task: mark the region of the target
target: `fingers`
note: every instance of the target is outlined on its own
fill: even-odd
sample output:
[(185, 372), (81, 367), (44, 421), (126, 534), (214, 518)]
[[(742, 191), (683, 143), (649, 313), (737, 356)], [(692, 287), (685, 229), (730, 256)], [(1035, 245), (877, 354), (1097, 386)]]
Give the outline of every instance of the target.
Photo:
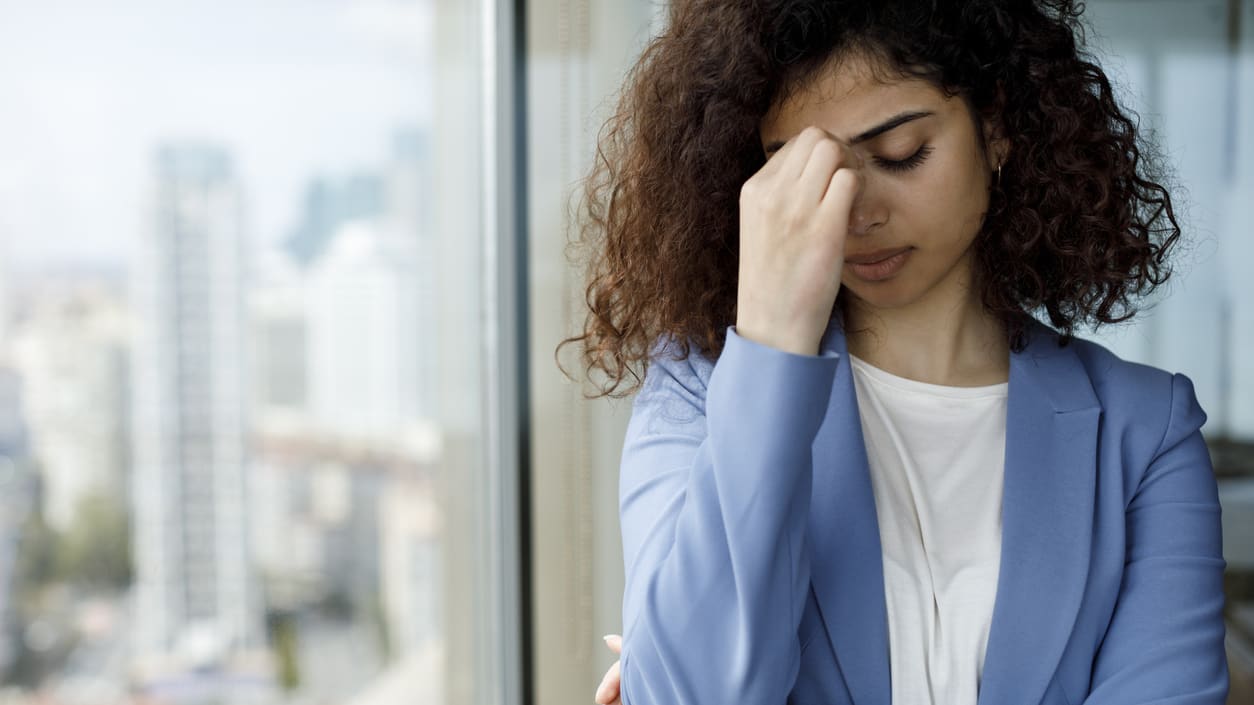
[(858, 151), (822, 128), (812, 125), (807, 127), (784, 144), (752, 180), (774, 185), (798, 197), (800, 203), (817, 204), (827, 199), (832, 193), (832, 178), (839, 169), (860, 170), (864, 165), (864, 159)]
[(603, 679), (596, 692), (595, 701), (604, 705), (611, 705), (619, 700), (620, 686), (620, 662), (616, 661), (608, 670)]
[[(608, 670), (597, 690), (595, 700), (602, 705), (622, 705), (619, 695), (620, 687), (620, 661), (616, 661)], [(621, 635), (609, 634), (603, 638), (607, 646), (616, 653), (621, 654)]]
[(786, 141), (784, 145), (769, 158), (761, 170), (764, 175), (773, 174), (779, 177), (794, 180), (799, 178), (808, 161), (814, 144), (823, 139), (832, 137), (824, 130), (816, 126), (808, 126), (799, 133)]
[(816, 152), (820, 148), (830, 151), (818, 152), (819, 156), (836, 157), (839, 164), (861, 166), (862, 157), (856, 149), (832, 133), (815, 125), (809, 125), (784, 146), (780, 151), (795, 143), (794, 147), (788, 159), (786, 172), (794, 179), (802, 178), (803, 173), (811, 170)]
[(859, 158), (852, 149), (840, 142), (833, 139), (819, 139), (813, 146), (808, 160), (796, 184), (798, 195), (804, 198), (806, 203), (815, 204), (820, 203), (828, 189), (833, 175), (839, 168), (857, 168)]
[(837, 223), (847, 223), (854, 201), (857, 197), (862, 185), (862, 176), (856, 169), (840, 168), (831, 177), (819, 208), (830, 222)]

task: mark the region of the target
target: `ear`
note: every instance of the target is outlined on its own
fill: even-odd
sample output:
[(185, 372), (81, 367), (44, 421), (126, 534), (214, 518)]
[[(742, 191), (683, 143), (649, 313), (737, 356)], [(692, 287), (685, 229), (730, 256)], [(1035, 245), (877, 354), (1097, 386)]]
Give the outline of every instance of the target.
[(998, 85), (996, 98), (993, 105), (981, 115), (981, 119), (985, 149), (985, 153), (990, 171), (995, 171), (1006, 162), (1010, 151), (1010, 140), (1006, 136), (1002, 117), (1005, 103), (1005, 94), (1002, 86)]
[(993, 127), (994, 123), (990, 121), (985, 123), (985, 135), (986, 155), (989, 171), (995, 171), (1001, 166), (1005, 164), (1010, 152), (1010, 141), (1003, 134), (999, 127)]

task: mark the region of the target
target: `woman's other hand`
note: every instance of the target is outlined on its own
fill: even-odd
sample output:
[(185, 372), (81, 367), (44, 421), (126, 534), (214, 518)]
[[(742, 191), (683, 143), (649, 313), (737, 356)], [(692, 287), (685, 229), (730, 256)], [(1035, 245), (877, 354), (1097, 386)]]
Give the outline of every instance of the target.
[[(595, 701), (601, 705), (621, 705), (621, 700), (619, 696), (620, 684), (620, 661), (615, 661), (610, 667), (604, 677), (596, 693)], [(621, 635), (610, 634), (605, 639), (607, 646), (616, 653), (621, 654)]]

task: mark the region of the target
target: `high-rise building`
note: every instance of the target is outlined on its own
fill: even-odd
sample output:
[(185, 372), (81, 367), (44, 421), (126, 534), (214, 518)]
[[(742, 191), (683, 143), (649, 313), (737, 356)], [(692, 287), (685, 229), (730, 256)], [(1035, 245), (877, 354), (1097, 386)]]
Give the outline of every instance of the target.
[[(332, 432), (387, 438), (403, 426), (434, 417), (437, 380), (435, 358), (436, 256), (430, 200), (429, 132), (413, 125), (394, 131), (387, 160), (377, 173), (362, 171), (343, 177), (318, 179), (309, 186), (299, 234), (287, 245), (300, 272), (305, 298), (303, 326), (296, 318), (290, 295), (296, 288), (265, 287), (257, 309), (260, 328), (258, 368), (260, 400), (275, 411), (304, 402), (312, 418)], [(287, 357), (302, 344), (307, 349), (304, 366)], [(316, 249), (294, 250), (295, 244), (317, 241)]]
[(272, 251), (264, 254), (253, 269), (255, 278), (248, 288), (248, 307), (250, 311), (251, 402), (253, 411), (250, 415), (252, 427), (270, 427), (273, 420), (281, 423), (286, 418), (303, 416), (308, 404), (308, 375), (306, 367), (306, 317), (305, 312), (304, 271), (283, 252)]
[(415, 303), (409, 323), (414, 360), (410, 372), (415, 377), (407, 383), (418, 401), (417, 408), (424, 418), (435, 418), (438, 373), (436, 364), (437, 328), (436, 308), (443, 303), (436, 286), (438, 258), (432, 200), (432, 170), (430, 150), (430, 129), (418, 126), (405, 126), (393, 133), (390, 158), (385, 168), (386, 208), (385, 224), (398, 238), (412, 243), (412, 257), (407, 264), (413, 284)]
[(136, 643), (141, 671), (146, 665), (159, 672), (211, 668), (259, 644), (262, 636), (260, 606), (246, 546), (245, 439), (244, 267), (241, 191), (229, 153), (213, 146), (182, 144), (162, 147), (156, 155), (151, 227), (141, 246), (133, 277), (138, 326), (134, 368), (134, 551), (136, 574)]
[(28, 426), (34, 459), (39, 469), (44, 520), (58, 531), (68, 531), (84, 518), (83, 503), (89, 500), (105, 501), (111, 509), (120, 511), (126, 500), (126, 469), (129, 444), (126, 425), (127, 391), (126, 349), (128, 330), (127, 313), (108, 286), (83, 281), (66, 288), (65, 284), (41, 293), (11, 337), (13, 361), (23, 381), (22, 412)]
[(356, 437), (388, 438), (423, 418), (417, 372), (421, 361), (418, 349), (417, 295), (418, 279), (413, 272), (415, 244), (378, 221), (351, 221), (339, 227), (324, 253), (312, 264), (306, 284), (309, 387), (309, 408), (314, 420), (329, 432)]
[(345, 223), (354, 220), (374, 218), (382, 214), (385, 207), (385, 185), (380, 175), (369, 170), (341, 177), (319, 177), (310, 182), (306, 189), (301, 220), (291, 233), (285, 244), (288, 252), (302, 264), (307, 264), (322, 254), (338, 228)]

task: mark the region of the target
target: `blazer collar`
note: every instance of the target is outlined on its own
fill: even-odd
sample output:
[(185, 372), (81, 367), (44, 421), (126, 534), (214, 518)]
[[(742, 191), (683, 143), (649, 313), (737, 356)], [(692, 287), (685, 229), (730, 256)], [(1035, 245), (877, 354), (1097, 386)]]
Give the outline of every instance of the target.
[[(1025, 350), (1010, 354), (1002, 511), (1002, 548), (997, 589), (977, 705), (1012, 702), (1037, 702), (1047, 689), (1075, 622), (1088, 573), (1096, 476), (1096, 438), (1101, 409), (1088, 376), (1072, 345), (1059, 349), (1055, 331), (1032, 318)], [(820, 342), (820, 351), (834, 351), (840, 356), (828, 411), (813, 444), (814, 468), (808, 534), (812, 553), (811, 578), (821, 616), (854, 704), (891, 703), (888, 639), (880, 535), (869, 469), (845, 339), (837, 317), (832, 319)]]

